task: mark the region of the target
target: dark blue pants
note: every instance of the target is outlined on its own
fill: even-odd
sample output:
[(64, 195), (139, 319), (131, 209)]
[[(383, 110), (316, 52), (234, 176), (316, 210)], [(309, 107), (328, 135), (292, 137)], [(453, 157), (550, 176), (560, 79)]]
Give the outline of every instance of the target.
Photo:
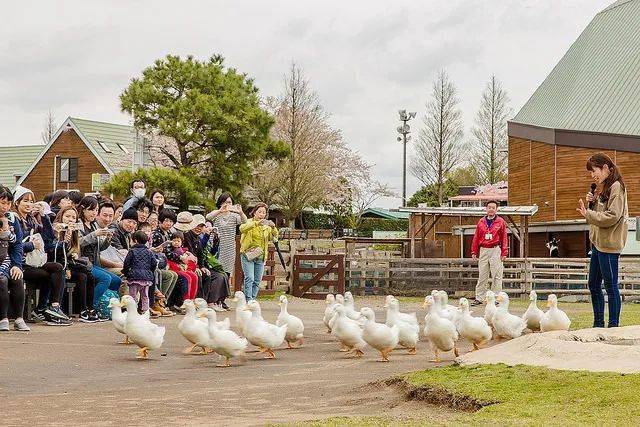
[(600, 252), (593, 246), (590, 261), (588, 284), (590, 292), (594, 315), (593, 327), (604, 327), (604, 308), (605, 304), (602, 286), (603, 281), (607, 293), (608, 301), (609, 316), (608, 327), (618, 327), (621, 308), (621, 298), (618, 285), (618, 263), (620, 254)]

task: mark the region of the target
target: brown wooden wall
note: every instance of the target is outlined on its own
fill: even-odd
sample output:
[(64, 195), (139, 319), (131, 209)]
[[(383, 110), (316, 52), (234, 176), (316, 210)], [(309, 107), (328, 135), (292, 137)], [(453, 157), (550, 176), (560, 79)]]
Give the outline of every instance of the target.
[(533, 218), (533, 222), (579, 219), (581, 218), (577, 211), (578, 199), (582, 198), (589, 189), (592, 181), (585, 165), (589, 156), (600, 151), (607, 153), (619, 166), (628, 188), (629, 212), (630, 216), (640, 216), (640, 154), (553, 145), (519, 138), (509, 137), (509, 197), (508, 204), (512, 206), (537, 204), (539, 211)]
[(91, 192), (91, 174), (98, 173), (104, 174), (108, 172), (105, 169), (81, 140), (74, 130), (70, 130), (60, 134), (60, 135), (31, 172), (23, 182), (22, 185), (33, 191), (37, 199), (41, 199), (47, 194), (53, 192), (53, 183), (54, 161), (56, 154), (63, 158), (78, 158), (78, 178), (76, 183), (59, 183), (59, 176), (60, 160), (58, 159), (56, 183), (57, 181), (57, 189), (77, 189), (83, 192)]

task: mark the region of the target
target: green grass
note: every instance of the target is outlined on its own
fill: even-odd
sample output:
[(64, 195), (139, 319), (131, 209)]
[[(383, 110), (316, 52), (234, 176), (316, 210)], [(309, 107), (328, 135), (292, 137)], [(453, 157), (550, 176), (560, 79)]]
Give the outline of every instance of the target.
[(451, 393), (472, 397), (479, 400), (499, 402), (485, 407), (474, 413), (460, 413), (456, 420), (462, 423), (487, 423), (532, 425), (553, 424), (573, 425), (580, 424), (634, 425), (640, 423), (640, 406), (637, 401), (637, 391), (640, 386), (640, 374), (628, 375), (612, 373), (600, 373), (561, 371), (529, 366), (484, 365), (475, 367), (464, 367), (452, 366), (407, 374), (406, 379), (411, 385), (443, 388)]
[(258, 294), (257, 300), (262, 301), (273, 301), (273, 300), (277, 301), (281, 295), (285, 295), (285, 291), (276, 291), (276, 292), (270, 295), (264, 294)]

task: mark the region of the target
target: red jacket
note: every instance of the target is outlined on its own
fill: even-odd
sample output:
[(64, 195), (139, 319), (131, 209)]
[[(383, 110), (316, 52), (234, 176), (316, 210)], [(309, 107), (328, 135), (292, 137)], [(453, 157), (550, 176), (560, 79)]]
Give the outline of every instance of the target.
[[(501, 256), (506, 258), (508, 251), (507, 228), (504, 220), (500, 217), (497, 214), (489, 229), (485, 216), (477, 224), (471, 247), (471, 254), (477, 256), (481, 247), (490, 248), (497, 246), (501, 246)], [(492, 234), (491, 235), (490, 239), (486, 239), (488, 233)]]

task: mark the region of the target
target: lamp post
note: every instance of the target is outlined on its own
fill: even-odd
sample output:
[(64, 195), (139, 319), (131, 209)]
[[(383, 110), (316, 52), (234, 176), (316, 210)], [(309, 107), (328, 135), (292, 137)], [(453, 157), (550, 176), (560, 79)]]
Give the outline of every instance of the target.
[(407, 111), (403, 109), (404, 110), (399, 110), (399, 117), (402, 125), (397, 128), (398, 133), (402, 135), (397, 137), (397, 142), (403, 142), (403, 166), (402, 189), (402, 206), (405, 207), (406, 205), (406, 148), (407, 142), (411, 140), (410, 131), (410, 127), (408, 123), (411, 119), (415, 118), (417, 113), (415, 112), (411, 112), (407, 113)]

